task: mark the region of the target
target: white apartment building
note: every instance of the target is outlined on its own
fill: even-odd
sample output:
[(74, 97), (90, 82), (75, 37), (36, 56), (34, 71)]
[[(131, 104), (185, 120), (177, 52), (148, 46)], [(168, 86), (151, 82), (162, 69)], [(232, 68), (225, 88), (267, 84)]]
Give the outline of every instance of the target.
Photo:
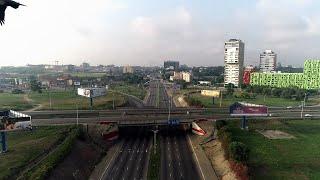
[(191, 82), (192, 80), (192, 74), (189, 72), (174, 72), (174, 75), (172, 76), (170, 76), (170, 81), (179, 80), (184, 80), (186, 82)]
[(192, 80), (192, 76), (190, 72), (182, 72), (182, 79), (186, 82), (191, 82)]
[(244, 44), (241, 40), (235, 39), (230, 39), (229, 41), (225, 42), (224, 61), (225, 68), (224, 73), (224, 82), (225, 86), (229, 84), (230, 83), (234, 84), (235, 87), (239, 87), (241, 85), (242, 81), (243, 72), (244, 54)]
[(277, 54), (275, 53), (271, 50), (265, 50), (264, 52), (260, 54), (260, 71), (263, 72), (268, 72), (275, 71), (276, 69), (277, 58)]

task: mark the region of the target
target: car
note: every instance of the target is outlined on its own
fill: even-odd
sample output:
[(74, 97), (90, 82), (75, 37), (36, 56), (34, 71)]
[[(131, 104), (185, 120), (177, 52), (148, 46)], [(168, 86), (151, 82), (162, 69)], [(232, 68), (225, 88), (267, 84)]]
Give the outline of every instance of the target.
[(292, 106), (287, 106), (286, 109), (292, 109)]
[(303, 116), (308, 117), (312, 117), (312, 115), (310, 114), (306, 114)]

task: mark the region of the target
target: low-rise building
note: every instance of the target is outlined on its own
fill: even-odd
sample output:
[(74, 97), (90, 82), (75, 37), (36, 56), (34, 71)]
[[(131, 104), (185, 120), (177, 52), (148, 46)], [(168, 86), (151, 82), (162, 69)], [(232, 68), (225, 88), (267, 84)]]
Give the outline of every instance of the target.
[(189, 72), (174, 72), (174, 75), (172, 76), (170, 76), (170, 81), (180, 80), (184, 80), (186, 82), (191, 82), (192, 80), (192, 74)]

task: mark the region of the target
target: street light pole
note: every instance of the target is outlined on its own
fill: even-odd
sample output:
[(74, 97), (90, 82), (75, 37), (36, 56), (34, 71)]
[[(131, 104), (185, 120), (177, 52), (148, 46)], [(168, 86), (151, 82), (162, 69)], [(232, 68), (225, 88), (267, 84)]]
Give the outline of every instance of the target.
[(50, 87), (48, 88), (49, 96), (49, 102), (50, 110), (52, 110), (52, 101), (51, 96)]
[(303, 118), (304, 105), (304, 101), (301, 101), (301, 109), (302, 107), (301, 112), (301, 118)]
[(169, 110), (168, 117), (168, 121), (170, 120), (171, 110), (171, 106), (170, 108), (171, 104), (171, 99), (169, 97)]
[(115, 97), (115, 92), (111, 93), (113, 94), (113, 110), (115, 110), (115, 99), (114, 95)]
[(79, 121), (79, 117), (78, 106), (78, 102), (77, 100), (76, 107), (76, 115), (77, 125), (78, 127)]

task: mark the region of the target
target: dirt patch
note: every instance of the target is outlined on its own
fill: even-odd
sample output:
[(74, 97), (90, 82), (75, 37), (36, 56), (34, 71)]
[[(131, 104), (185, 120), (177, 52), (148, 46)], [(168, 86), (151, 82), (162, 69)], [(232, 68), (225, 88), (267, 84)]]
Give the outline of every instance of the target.
[(47, 179), (51, 180), (70, 179), (84, 180), (88, 179), (95, 165), (100, 159), (102, 154), (101, 150), (90, 143), (86, 141), (77, 140), (74, 145), (70, 154), (52, 171), (51, 176)]
[(235, 175), (231, 169), (230, 168), (228, 160), (227, 161), (224, 157), (224, 152), (220, 142), (216, 140), (215, 140), (203, 145), (203, 147), (207, 155), (210, 160), (212, 165), (215, 170), (218, 177), (223, 180), (235, 180), (237, 179)]
[(290, 139), (295, 138), (294, 136), (282, 131), (276, 130), (257, 130), (257, 132), (258, 132), (269, 139)]

